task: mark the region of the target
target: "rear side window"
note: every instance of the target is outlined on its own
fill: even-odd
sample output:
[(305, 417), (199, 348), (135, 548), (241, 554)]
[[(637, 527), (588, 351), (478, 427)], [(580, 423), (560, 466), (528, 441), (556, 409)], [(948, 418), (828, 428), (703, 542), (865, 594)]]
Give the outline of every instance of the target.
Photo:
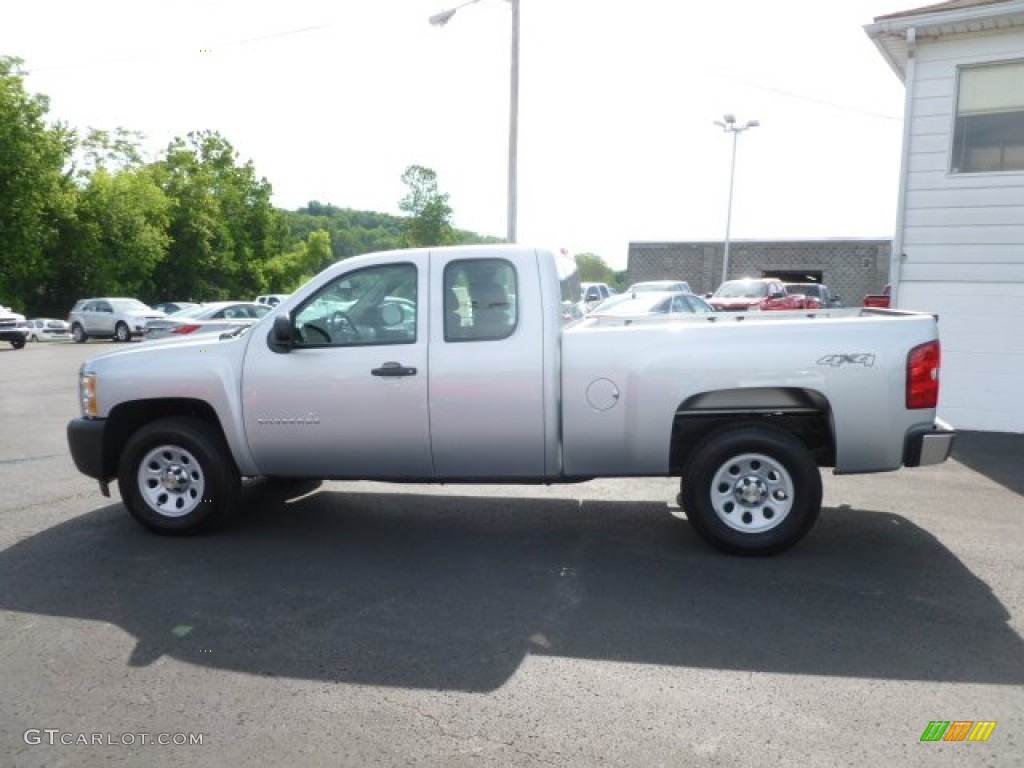
[(505, 259), (473, 259), (452, 261), (446, 266), (444, 274), (444, 318), (445, 340), (451, 342), (500, 340), (511, 336), (518, 324), (517, 305), (517, 276), (514, 266)]

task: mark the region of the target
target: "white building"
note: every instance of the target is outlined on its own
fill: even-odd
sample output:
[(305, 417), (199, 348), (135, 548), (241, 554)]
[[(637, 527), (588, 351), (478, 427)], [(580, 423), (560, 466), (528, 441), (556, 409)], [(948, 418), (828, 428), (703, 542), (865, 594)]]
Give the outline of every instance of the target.
[(955, 0), (878, 18), (864, 29), (906, 86), (902, 171), (890, 272), (897, 307), (938, 312), (943, 351), (940, 415), (961, 429), (1024, 432), (1024, 0)]

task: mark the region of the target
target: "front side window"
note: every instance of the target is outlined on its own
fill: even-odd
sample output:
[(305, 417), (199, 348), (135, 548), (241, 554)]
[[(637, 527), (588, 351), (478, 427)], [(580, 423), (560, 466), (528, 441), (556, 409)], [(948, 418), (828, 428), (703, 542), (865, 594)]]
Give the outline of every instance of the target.
[(966, 67), (959, 70), (956, 115), (951, 166), (951, 173), (975, 173), (1024, 170), (1024, 61)]
[(509, 337), (515, 330), (517, 323), (517, 283), (515, 269), (511, 263), (502, 259), (474, 259), (452, 261), (444, 269), (444, 290), (445, 340), (452, 342), (498, 340)]
[(299, 309), (295, 321), (295, 346), (342, 346), (416, 343), (417, 335), (417, 270), (413, 264), (388, 264), (345, 274), (328, 283)]

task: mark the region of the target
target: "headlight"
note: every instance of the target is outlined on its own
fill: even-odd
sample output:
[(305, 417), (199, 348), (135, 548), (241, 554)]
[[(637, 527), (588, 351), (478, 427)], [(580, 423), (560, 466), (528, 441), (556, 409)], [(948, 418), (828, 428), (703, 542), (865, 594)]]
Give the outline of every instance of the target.
[(92, 418), (96, 417), (98, 413), (98, 408), (96, 394), (96, 378), (95, 374), (91, 372), (87, 372), (83, 369), (80, 373), (79, 388), (81, 410), (83, 417)]

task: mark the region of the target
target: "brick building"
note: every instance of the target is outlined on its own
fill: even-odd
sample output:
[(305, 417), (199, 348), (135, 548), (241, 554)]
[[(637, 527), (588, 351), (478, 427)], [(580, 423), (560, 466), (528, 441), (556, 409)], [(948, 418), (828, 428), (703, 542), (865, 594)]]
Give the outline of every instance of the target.
[[(730, 240), (729, 259), (729, 278), (775, 276), (790, 282), (821, 282), (842, 298), (844, 305), (858, 305), (866, 293), (878, 293), (889, 279), (891, 247), (891, 239), (834, 239), (780, 241)], [(633, 242), (629, 244), (627, 267), (629, 282), (669, 279), (686, 280), (697, 294), (711, 292), (720, 284), (722, 276), (723, 241), (705, 241), (701, 242)]]

